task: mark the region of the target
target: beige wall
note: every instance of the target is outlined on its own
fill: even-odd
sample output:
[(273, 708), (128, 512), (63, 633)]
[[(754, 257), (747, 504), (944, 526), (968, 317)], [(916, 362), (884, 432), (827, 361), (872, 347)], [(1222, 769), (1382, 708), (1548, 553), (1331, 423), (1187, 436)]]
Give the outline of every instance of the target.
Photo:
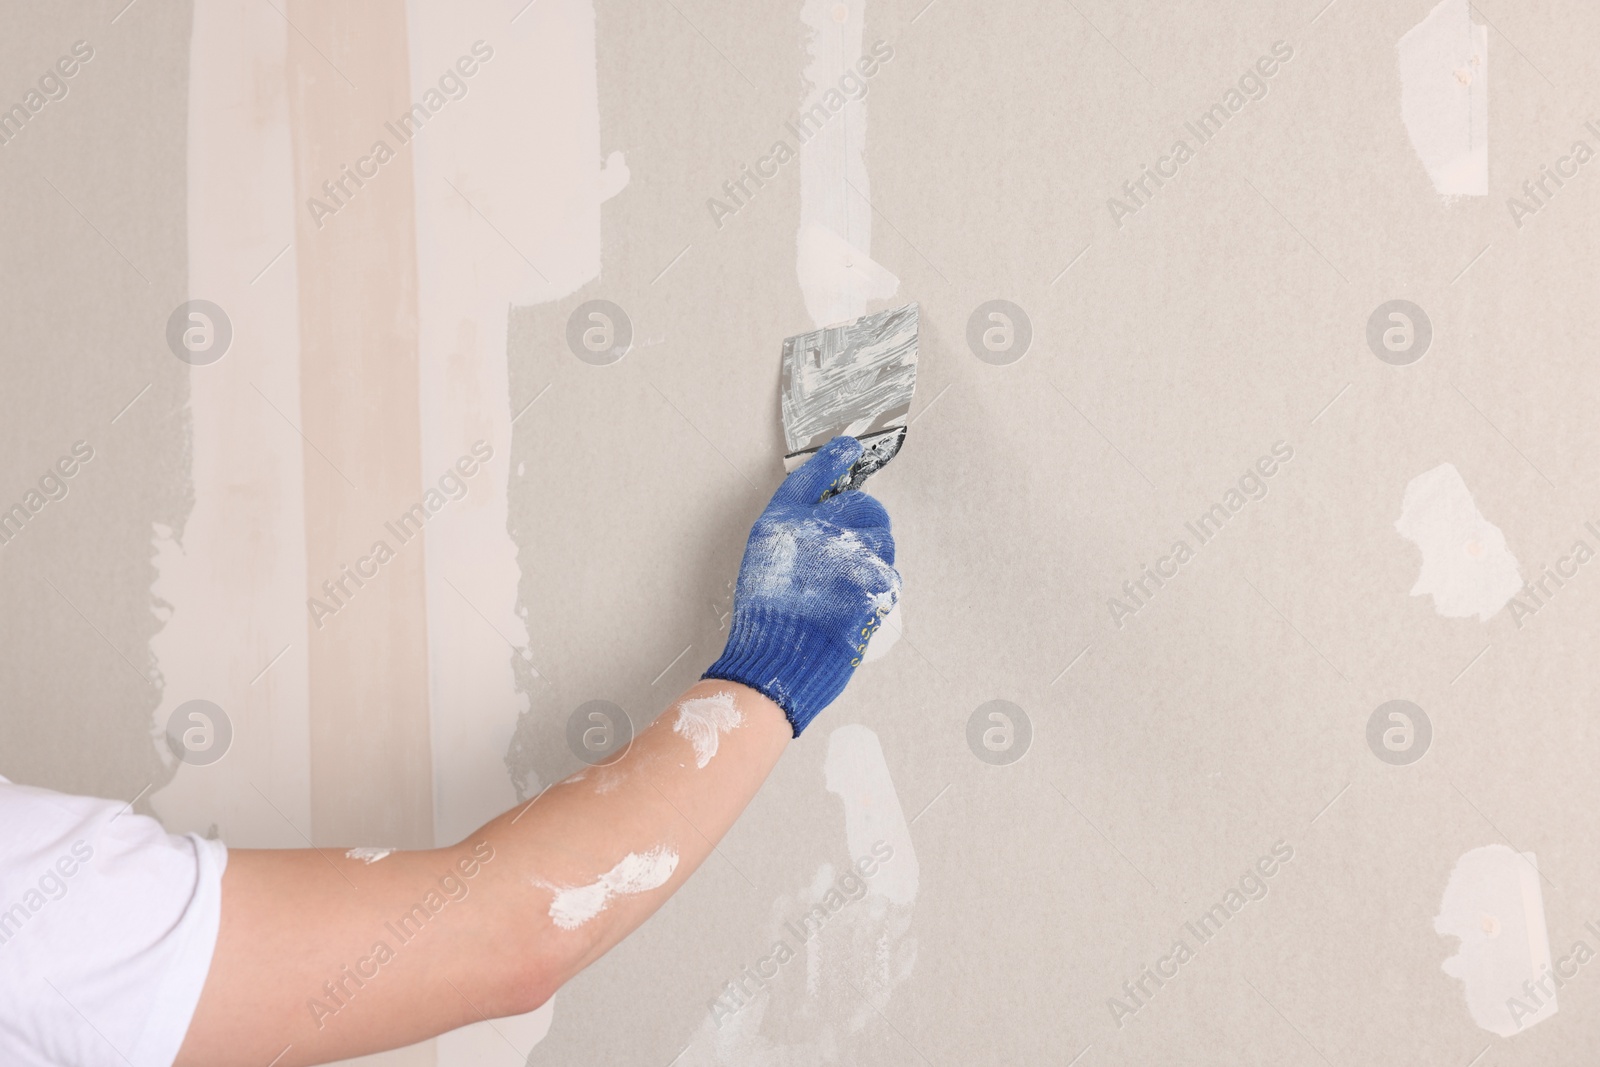
[[(893, 515), (906, 587), (903, 635), (799, 741), (715, 858), (654, 921), (559, 995), (530, 1063), (819, 1062), (829, 1042), (848, 1063), (1075, 1062), (1585, 1064), (1600, 1016), (1600, 980), (1585, 967), (1559, 991), (1559, 1011), (1508, 1038), (1473, 1020), (1464, 982), (1441, 969), (1458, 945), (1436, 930), (1458, 859), (1492, 844), (1537, 856), (1537, 893), (1487, 882), (1466, 909), (1482, 931), (1542, 915), (1552, 961), (1600, 927), (1590, 643), (1600, 612), (1590, 567), (1478, 617), (1449, 606), (1493, 591), (1498, 530), (1522, 580), (1536, 580), (1600, 526), (1593, 412), (1595, 162), (1518, 221), (1506, 201), (1582, 139), (1600, 151), (1600, 105), (1586, 89), (1600, 18), (1582, 5), (1481, 5), (1488, 65), (1459, 69), (1488, 94), (1487, 196), (1440, 196), (1407, 132), (1397, 45), (1433, 4), (1157, 7), (936, 3), (843, 5), (840, 26), (895, 50), (839, 122), (860, 122), (868, 212), (843, 192), (851, 240), (900, 281), (893, 300), (922, 303), (922, 371), (906, 450), (871, 486)], [(327, 634), (287, 635), (308, 677), (306, 756), (305, 835), (321, 844), (425, 844), (467, 812), (441, 780), (484, 765), (523, 795), (575, 767), (567, 719), (586, 700), (615, 701), (642, 725), (717, 655), (745, 530), (781, 473), (776, 388), (781, 337), (810, 328), (796, 234), (830, 194), (790, 163), (718, 226), (705, 201), (771, 150), (805, 95), (808, 29), (833, 6), (599, 5), (593, 16), (594, 88), (528, 96), (500, 66), (438, 119), (468, 129), (503, 114), (505, 140), (461, 134), (419, 173), (404, 156), (322, 231), (296, 203), (298, 431), (308, 596), (460, 453), (428, 391), (426, 236), (449, 224), (486, 242), (472, 284), (508, 307), (496, 472), (527, 633), (511, 633), (465, 577), (454, 600), (431, 596), (465, 556), (402, 553)], [(154, 544), (195, 507), (189, 369), (165, 348), (166, 317), (186, 295), (188, 15), (157, 4), (74, 17), (18, 10), (0, 44), (0, 103), (14, 100), (76, 39), (92, 41), (96, 57), (0, 156), (7, 388), (0, 391), (0, 503), (10, 504), (79, 438), (96, 456), (0, 555), (9, 710), (0, 715), (0, 774), (59, 789), (150, 800), (176, 773), (153, 736), (171, 702), (151, 647), (170, 611), (152, 595)], [(284, 66), (298, 202), (417, 94), (406, 18), (390, 4), (361, 11), (289, 4)], [(821, 870), (850, 862), (849, 822), (868, 786), (829, 775), (867, 727), (892, 785), (872, 801), (902, 812), (920, 874), (910, 902), (848, 913), (731, 1027), (714, 1027), (709, 1005), (804, 909)], [(599, 260), (542, 284), (514, 273), (591, 237), (507, 222), (519, 184), (484, 186), (533, 127), (535, 148), (594, 144), (595, 187), (528, 184), (544, 219), (597, 220)], [(485, 728), (486, 765), (441, 758), (457, 697), (432, 674), (442, 647), (470, 632), (514, 682)], [(568, 31), (581, 58), (585, 5), (542, 3), (460, 26), (515, 57)], [(620, 364), (596, 368), (567, 350), (568, 317), (592, 298), (624, 307), (636, 340)], [(980, 361), (966, 341), (974, 309), (994, 298), (1020, 305), (1033, 326), (1030, 350), (1009, 366)], [(1391, 366), (1367, 345), (1368, 318), (1395, 298), (1425, 309), (1433, 339), (1419, 362)], [(1023, 708), (1033, 729), (1025, 758), (996, 767), (968, 748), (969, 719), (997, 698)], [(1413, 700), (1433, 728), (1427, 755), (1406, 766), (1383, 761), (1367, 741), (1376, 708)], [(1281, 39), (1294, 53), (1206, 145), (1185, 129)], [(1424, 507), (1425, 547), (1395, 529), (1414, 479), (1449, 463), (1477, 509)], [(1185, 530), (1281, 440), (1294, 454), (1206, 544)], [(1294, 852), (1213, 939), (1185, 932), (1281, 842)], [(1195, 154), (1120, 225), (1106, 203), (1182, 137)], [(439, 317), (447, 384), (482, 373), (482, 334)], [(183, 827), (254, 833), (252, 818), (197, 791), (183, 802)], [(1138, 604), (1122, 590), (1182, 538), (1194, 557)], [(266, 761), (254, 704), (212, 779)], [(1194, 956), (1139, 1005), (1123, 990), (1185, 938)], [(477, 206), (457, 218), (421, 211), (446, 176)], [(1505, 977), (1530, 957), (1484, 935)], [(236, 623), (214, 620), (221, 655)]]

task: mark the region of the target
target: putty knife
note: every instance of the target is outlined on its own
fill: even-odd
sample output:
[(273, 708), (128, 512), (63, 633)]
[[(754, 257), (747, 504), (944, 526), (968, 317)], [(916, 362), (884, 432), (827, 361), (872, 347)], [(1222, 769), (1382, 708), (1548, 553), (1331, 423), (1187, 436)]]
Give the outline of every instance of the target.
[(785, 465), (791, 472), (836, 435), (854, 436), (866, 449), (834, 492), (856, 488), (897, 454), (904, 440), (917, 370), (919, 307), (913, 303), (785, 339), (782, 352), (781, 405), (786, 446)]

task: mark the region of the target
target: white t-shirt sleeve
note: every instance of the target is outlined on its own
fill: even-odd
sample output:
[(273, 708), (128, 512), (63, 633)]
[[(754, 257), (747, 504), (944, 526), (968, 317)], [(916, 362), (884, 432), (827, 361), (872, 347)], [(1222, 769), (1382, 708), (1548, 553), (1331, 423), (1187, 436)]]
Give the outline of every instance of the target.
[(0, 780), (0, 1062), (10, 1067), (170, 1067), (182, 1043), (208, 973), (217, 938), (227, 850), (220, 841), (169, 834), (153, 819), (133, 813), (124, 802), (65, 795)]

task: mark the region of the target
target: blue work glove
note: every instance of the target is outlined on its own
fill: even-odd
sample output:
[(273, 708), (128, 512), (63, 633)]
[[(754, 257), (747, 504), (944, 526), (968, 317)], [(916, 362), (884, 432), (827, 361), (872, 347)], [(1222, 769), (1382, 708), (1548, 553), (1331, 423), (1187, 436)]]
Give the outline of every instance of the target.
[(796, 735), (843, 690), (865, 651), (868, 640), (897, 602), (901, 581), (893, 565), (895, 550), (887, 513), (879, 501), (859, 490), (846, 490), (823, 500), (824, 493), (844, 479), (863, 450), (853, 437), (839, 435), (784, 480), (751, 530), (735, 589), (730, 636), (724, 652), (702, 677), (737, 682), (757, 690), (782, 707)]

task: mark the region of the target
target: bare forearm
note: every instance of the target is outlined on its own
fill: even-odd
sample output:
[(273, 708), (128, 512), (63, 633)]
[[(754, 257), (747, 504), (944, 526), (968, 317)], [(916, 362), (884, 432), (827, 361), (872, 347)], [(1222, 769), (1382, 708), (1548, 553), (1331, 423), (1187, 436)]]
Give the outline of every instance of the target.
[(286, 1049), (279, 1066), (319, 1063), (410, 1043), (483, 1018), (530, 1011), (649, 917), (699, 866), (759, 789), (792, 734), (781, 710), (757, 692), (733, 683), (703, 681), (665, 711), (615, 764), (583, 770), (449, 848), (393, 854), (371, 864), (334, 850), (234, 851), (225, 877), (222, 924), (213, 966), (178, 1064), (264, 1063)]
[(763, 695), (735, 683), (708, 681), (695, 685), (638, 736), (625, 756), (613, 763), (584, 770), (553, 786), (528, 806), (500, 816), (476, 835), (493, 843), (497, 853), (510, 858), (499, 873), (520, 883), (505, 887), (508, 906), (535, 917), (547, 932), (544, 944), (556, 987), (592, 962), (646, 920), (700, 866), (759, 789), (792, 735), (782, 711)]

